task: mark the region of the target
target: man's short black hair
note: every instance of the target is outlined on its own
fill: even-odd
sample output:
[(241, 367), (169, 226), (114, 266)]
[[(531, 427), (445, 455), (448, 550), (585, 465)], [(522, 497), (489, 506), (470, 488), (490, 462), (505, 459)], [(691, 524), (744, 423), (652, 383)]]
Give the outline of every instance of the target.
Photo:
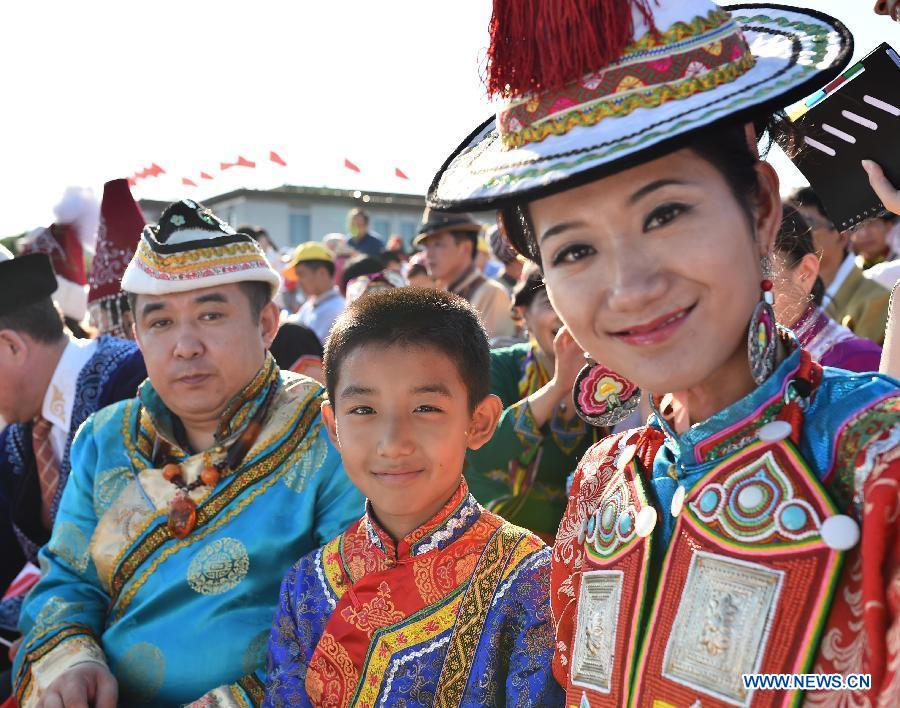
[(296, 265), (301, 266), (306, 266), (315, 269), (325, 269), (331, 277), (334, 277), (336, 270), (335, 263), (332, 261), (321, 259), (311, 259), (307, 260), (301, 261)]
[[(268, 283), (260, 281), (242, 281), (237, 284), (248, 300), (250, 306), (252, 319), (258, 321), (262, 311), (271, 300), (271, 291)], [(134, 313), (134, 321), (137, 322), (137, 311), (136, 306), (138, 295), (131, 292), (126, 293), (130, 310)]]
[(367, 226), (369, 223), (369, 216), (367, 212), (361, 208), (354, 208), (350, 213), (350, 218), (351, 220), (356, 217), (361, 217)]
[(426, 288), (396, 288), (376, 291), (351, 303), (335, 322), (325, 345), (324, 363), (326, 386), (330, 400), (334, 402), (341, 364), (351, 353), (363, 346), (373, 344), (385, 346), (429, 347), (441, 352), (454, 362), (467, 388), (469, 406), (472, 411), (490, 392), (490, 349), (487, 335), (476, 310), (465, 300), (449, 292)]
[(819, 197), (811, 187), (802, 187), (794, 191), (789, 197), (787, 201), (795, 207), (810, 207), (816, 209), (823, 218), (828, 219), (827, 214)]
[(35, 341), (48, 344), (57, 342), (64, 337), (63, 319), (50, 297), (45, 297), (33, 302), (19, 307), (12, 311), (0, 316), (0, 330), (9, 329), (28, 336)]

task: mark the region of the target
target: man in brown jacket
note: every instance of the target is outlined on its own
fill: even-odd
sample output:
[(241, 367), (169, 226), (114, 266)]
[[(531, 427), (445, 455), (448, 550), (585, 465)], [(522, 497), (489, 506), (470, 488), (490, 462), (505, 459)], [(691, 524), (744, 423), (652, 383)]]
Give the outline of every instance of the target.
[(819, 274), (826, 289), (823, 305), (827, 314), (835, 320), (851, 329), (854, 333), (880, 344), (884, 341), (890, 291), (865, 276), (856, 264), (854, 255), (849, 249), (849, 232), (842, 233), (837, 230), (825, 214), (823, 206), (811, 188), (803, 188), (794, 193), (789, 200), (801, 213), (812, 229), (813, 238), (821, 260)]
[(512, 336), (515, 332), (515, 325), (511, 316), (511, 301), (506, 289), (499, 283), (485, 277), (475, 266), (477, 239), (483, 227), (468, 214), (453, 214), (433, 209), (426, 209), (414, 245), (424, 246), (429, 271), (439, 286), (462, 297), (471, 303), (480, 314), (490, 339)]

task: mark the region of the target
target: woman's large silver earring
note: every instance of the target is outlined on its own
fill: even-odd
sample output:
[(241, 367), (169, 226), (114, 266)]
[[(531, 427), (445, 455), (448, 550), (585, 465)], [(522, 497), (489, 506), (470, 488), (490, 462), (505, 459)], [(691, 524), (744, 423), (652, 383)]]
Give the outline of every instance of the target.
[(775, 368), (777, 335), (776, 319), (773, 307), (774, 301), (771, 263), (768, 258), (763, 258), (762, 263), (764, 277), (760, 284), (761, 290), (761, 298), (755, 309), (749, 325), (747, 342), (748, 356), (752, 377), (759, 387), (771, 374)]

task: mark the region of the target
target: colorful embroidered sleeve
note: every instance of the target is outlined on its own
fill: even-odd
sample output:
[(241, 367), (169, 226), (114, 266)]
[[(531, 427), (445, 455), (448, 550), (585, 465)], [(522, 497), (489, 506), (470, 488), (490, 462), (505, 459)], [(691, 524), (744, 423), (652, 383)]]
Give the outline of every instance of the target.
[[(534, 537), (523, 542), (525, 556), (520, 565), (500, 584), (494, 601), (507, 596), (516, 600), (509, 603), (498, 602), (488, 614), (469, 682), (470, 692), (463, 705), (550, 706), (562, 705), (564, 696), (551, 671), (554, 636), (548, 591), (550, 582), (550, 549), (546, 547), (533, 551), (540, 546)], [(504, 672), (495, 664), (508, 660), (505, 686), (495, 686), (492, 681), (478, 680), (478, 676), (503, 676)]]
[[(895, 423), (878, 434), (879, 428), (870, 422), (863, 435), (876, 434), (856, 450), (855, 474), (869, 473), (854, 501), (862, 510), (861, 541), (845, 561), (844, 580), (834, 598), (829, 618), (820, 642), (819, 657), (813, 669), (816, 674), (871, 674), (871, 688), (845, 697), (858, 705), (895, 705), (900, 691), (900, 491), (900, 424)], [(832, 697), (826, 692), (806, 694), (809, 705), (826, 705)], [(891, 408), (895, 416), (900, 407), (900, 402), (896, 398)], [(839, 451), (846, 452), (849, 448), (840, 447)]]
[(335, 605), (322, 590), (322, 586), (316, 576), (316, 568), (321, 569), (321, 551), (315, 551), (302, 559), (288, 572), (283, 581), (280, 592), (280, 598), (270, 635), (264, 705), (273, 708), (292, 706), (312, 706), (305, 687), (308, 666), (313, 652), (321, 637), (326, 623)]
[(103, 630), (110, 598), (102, 588), (89, 551), (89, 544), (97, 523), (93, 500), (93, 481), (97, 458), (97, 448), (93, 434), (92, 420), (88, 420), (80, 430), (71, 448), (72, 468), (60, 505), (50, 542), (38, 553), (43, 576), (23, 604), (19, 625), (25, 639), (14, 664), (14, 685), (19, 706), (36, 705), (42, 691), (58, 676), (75, 664), (87, 661), (106, 662), (97, 640)]

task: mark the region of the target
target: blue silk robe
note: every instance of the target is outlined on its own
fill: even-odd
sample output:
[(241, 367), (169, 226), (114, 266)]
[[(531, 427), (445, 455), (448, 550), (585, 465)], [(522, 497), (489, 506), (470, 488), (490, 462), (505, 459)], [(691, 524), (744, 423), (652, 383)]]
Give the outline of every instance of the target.
[(212, 489), (203, 485), (189, 494), (198, 506), (196, 529), (180, 540), (167, 529), (168, 506), (177, 489), (151, 463), (153, 440), (158, 436), (170, 445), (188, 483), (197, 478), (206, 463), (203, 454), (189, 455), (176, 444), (171, 415), (148, 380), (136, 398), (105, 408), (88, 419), (72, 446), (72, 473), (62, 499), (51, 540), (38, 556), (44, 576), (23, 605), (21, 625), (25, 640), (14, 665), (14, 684), (20, 705), (34, 705), (48, 684), (67, 668), (81, 661), (106, 662), (118, 681), (120, 705), (173, 707), (205, 697), (224, 705), (257, 705), (262, 699), (263, 668), (269, 629), (277, 603), (279, 582), (293, 559), (326, 542), (360, 514), (364, 501), (350, 483), (320, 421), (321, 387), (310, 379), (278, 370), (271, 356), (255, 378), (223, 413), (216, 439), (225, 447), (239, 435), (273, 386), (277, 389), (258, 438), (236, 471), (223, 477)]

